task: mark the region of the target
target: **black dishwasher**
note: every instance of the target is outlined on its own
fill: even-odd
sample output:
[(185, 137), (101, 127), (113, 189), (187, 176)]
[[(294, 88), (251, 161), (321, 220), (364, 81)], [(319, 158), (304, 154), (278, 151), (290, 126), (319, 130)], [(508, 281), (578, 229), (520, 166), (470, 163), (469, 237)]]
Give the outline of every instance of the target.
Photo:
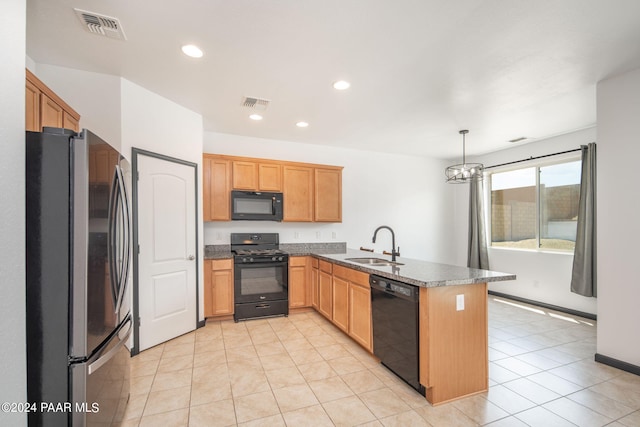
[(370, 275), (373, 330), (373, 345), (374, 355), (380, 359), (383, 365), (389, 369), (424, 396), (425, 390), (419, 381), (419, 310), (419, 288), (417, 287), (375, 275)]

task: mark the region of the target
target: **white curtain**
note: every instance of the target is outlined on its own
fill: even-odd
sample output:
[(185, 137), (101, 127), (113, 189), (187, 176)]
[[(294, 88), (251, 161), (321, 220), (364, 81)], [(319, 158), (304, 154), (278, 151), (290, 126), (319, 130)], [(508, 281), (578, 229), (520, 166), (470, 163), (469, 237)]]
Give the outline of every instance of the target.
[(590, 143), (582, 146), (582, 169), (576, 239), (571, 282), (571, 291), (584, 296), (597, 297), (597, 268), (596, 221), (596, 143)]
[(486, 224), (484, 212), (484, 201), (483, 180), (478, 181), (473, 181), (470, 183), (469, 210), (469, 228), (468, 255), (467, 266), (471, 268), (489, 269), (488, 250), (488, 243), (486, 231)]

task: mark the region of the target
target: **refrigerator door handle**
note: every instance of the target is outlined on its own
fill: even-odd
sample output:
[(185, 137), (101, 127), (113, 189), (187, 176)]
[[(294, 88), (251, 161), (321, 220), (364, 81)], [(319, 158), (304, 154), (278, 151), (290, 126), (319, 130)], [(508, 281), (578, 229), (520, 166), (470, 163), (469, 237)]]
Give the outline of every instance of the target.
[(117, 215), (119, 200), (117, 192), (119, 192), (117, 167), (113, 175), (109, 199), (108, 214), (108, 237), (107, 241), (108, 251), (108, 260), (111, 292), (110, 293), (114, 307), (117, 306), (119, 271), (117, 271), (117, 232)]
[(130, 259), (131, 253), (130, 219), (129, 208), (127, 199), (126, 188), (124, 182), (124, 178), (119, 164), (116, 168), (116, 173), (119, 187), (118, 195), (120, 199), (120, 203), (122, 219), (122, 236), (123, 238), (121, 250), (122, 261), (118, 284), (115, 308), (115, 312), (118, 313), (122, 304), (129, 274)]
[[(96, 354), (97, 359), (93, 361), (89, 360), (87, 366), (87, 373), (90, 375), (99, 369), (113, 357), (117, 354), (121, 347), (126, 344), (130, 336), (131, 332), (131, 319), (128, 317), (126, 321), (125, 321), (118, 332), (114, 337), (119, 339), (118, 343), (104, 354), (100, 353)], [(120, 333), (126, 328), (126, 332), (124, 337), (120, 337)]]

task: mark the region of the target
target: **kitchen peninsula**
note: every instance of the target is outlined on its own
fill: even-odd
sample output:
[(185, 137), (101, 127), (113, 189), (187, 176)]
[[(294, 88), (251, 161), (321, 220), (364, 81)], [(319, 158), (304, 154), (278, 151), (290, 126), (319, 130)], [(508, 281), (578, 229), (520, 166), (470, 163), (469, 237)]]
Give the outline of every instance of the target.
[[(514, 280), (516, 275), (397, 257), (396, 263), (390, 263), (390, 256), (343, 248), (336, 252), (330, 244), (290, 245), (282, 244), (281, 248), (289, 253), (291, 260), (289, 270), (289, 302), (292, 309), (315, 309), (367, 350), (373, 353), (373, 342), (369, 277), (372, 274), (419, 287), (419, 378), (428, 401), (435, 405), (488, 390), (488, 361), (487, 282)], [(223, 248), (207, 247), (205, 269), (210, 262), (232, 256)], [(386, 265), (363, 264), (352, 259), (375, 258), (387, 261)]]

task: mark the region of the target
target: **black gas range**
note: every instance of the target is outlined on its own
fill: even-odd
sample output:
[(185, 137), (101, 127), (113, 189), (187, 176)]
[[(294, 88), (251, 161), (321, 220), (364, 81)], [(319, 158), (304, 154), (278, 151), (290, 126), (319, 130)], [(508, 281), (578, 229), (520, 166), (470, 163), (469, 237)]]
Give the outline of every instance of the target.
[(235, 302), (234, 321), (263, 317), (283, 315), (288, 317), (288, 267), (289, 255), (279, 249), (279, 235), (275, 233), (231, 233), (231, 250), (234, 254), (234, 292)]

